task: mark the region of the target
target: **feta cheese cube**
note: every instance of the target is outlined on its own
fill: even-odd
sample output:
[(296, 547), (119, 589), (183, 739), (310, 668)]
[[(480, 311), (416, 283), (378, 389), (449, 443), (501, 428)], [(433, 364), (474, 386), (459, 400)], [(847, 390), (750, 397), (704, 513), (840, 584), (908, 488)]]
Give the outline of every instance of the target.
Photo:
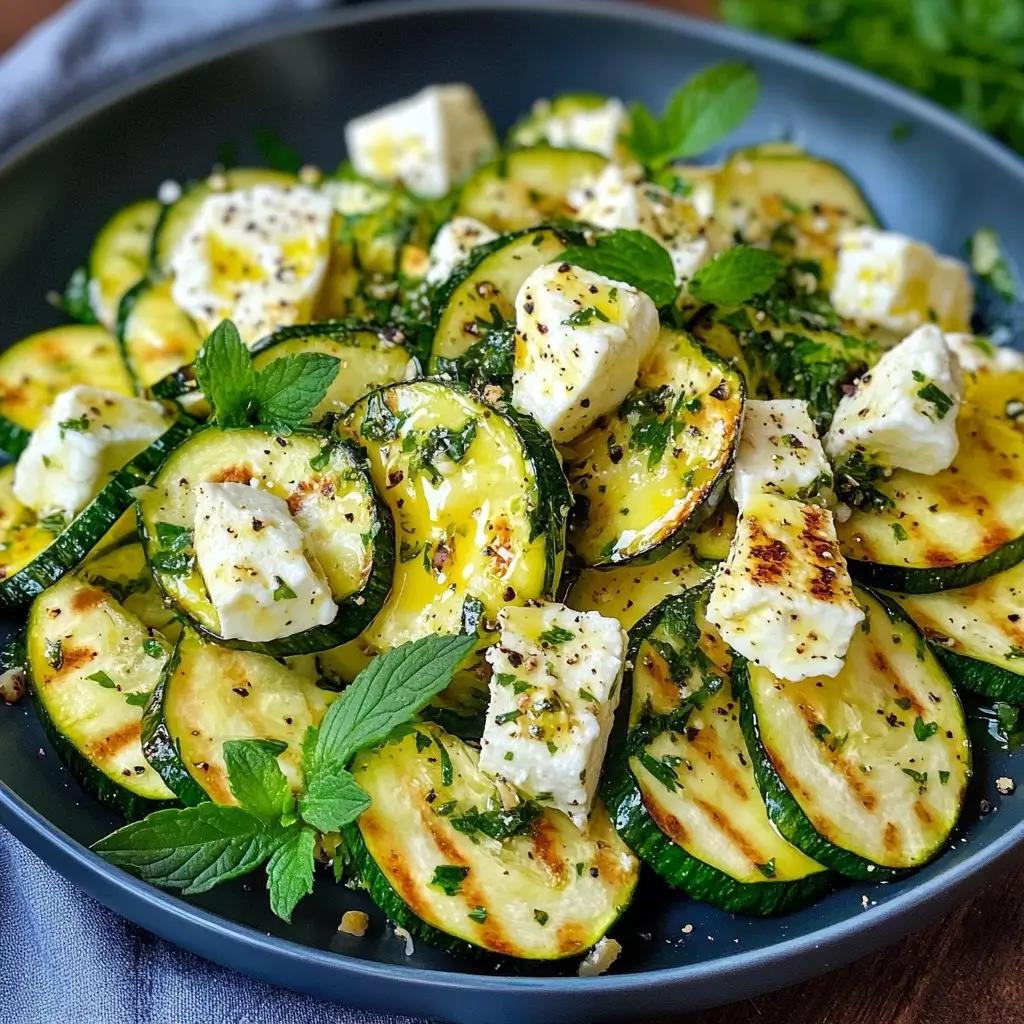
[(247, 345), (278, 327), (309, 321), (328, 266), (333, 205), (327, 196), (305, 187), (258, 186), (248, 189), (210, 194), (203, 200), (191, 224), (171, 254), (173, 300), (196, 321), (202, 332), (208, 333), (223, 319), (232, 319)]
[(834, 500), (832, 471), (803, 400), (749, 400), (745, 403), (742, 433), (731, 480), (731, 494), (741, 510), (751, 496), (758, 493), (770, 493), (797, 500), (828, 505)]
[(594, 151), (610, 158), (615, 151), (618, 138), (626, 124), (627, 116), (623, 103), (618, 98), (610, 98), (602, 103), (588, 103), (569, 95), (553, 103), (545, 98), (534, 103), (530, 123), (517, 129), (516, 144), (527, 146), (545, 143), (553, 147)]
[(102, 389), (81, 385), (60, 393), (46, 412), (15, 467), (13, 491), (18, 501), (42, 517), (57, 513), (70, 520), (86, 507), (107, 483), (111, 474), (123, 467), (164, 433), (170, 425), (170, 419), (161, 404), (123, 396)]
[(855, 393), (842, 397), (823, 445), (836, 467), (853, 457), (884, 469), (903, 468), (927, 475), (940, 472), (951, 464), (959, 448), (956, 424), (963, 391), (963, 380), (957, 356), (951, 352), (941, 331), (932, 324), (918, 328), (899, 344), (885, 353), (874, 367), (858, 381)]
[(993, 340), (967, 333), (948, 333), (945, 337), (948, 346), (956, 356), (962, 370), (971, 374), (1015, 372), (1024, 371), (1024, 352), (1011, 347), (996, 344)]
[(837, 266), (831, 294), (832, 303), (841, 316), (900, 332), (908, 332), (931, 320), (947, 331), (966, 331), (972, 313), (973, 293), (967, 266), (959, 261), (939, 256), (928, 246), (903, 235), (863, 226), (840, 234)]
[(322, 569), (314, 556), (307, 551), (303, 534), (283, 499), (263, 489), (237, 483), (200, 483), (195, 489), (194, 547), (198, 566), (219, 621), (221, 637), (263, 643), (331, 623), (338, 614)]
[(813, 676), (837, 676), (854, 632), (865, 616), (854, 596), (845, 560), (840, 551), (830, 510), (765, 493), (752, 495), (740, 513), (729, 556), (717, 572), (706, 615), (731, 647), (752, 662), (766, 668), (779, 678), (796, 681)]
[(473, 218), (461, 216), (454, 218), (446, 223), (439, 229), (430, 248), (428, 268), (425, 275), (428, 284), (436, 286), (449, 278), (459, 264), (465, 261), (476, 247), (484, 244), (498, 237), (497, 233), (481, 222)]
[(528, 276), (516, 298), (517, 323), (512, 401), (515, 407), (534, 416), (559, 443), (571, 441), (594, 423), (597, 418), (616, 409), (631, 389), (659, 334), (658, 311), (649, 296), (624, 283), (564, 263), (543, 265)]
[(415, 193), (427, 198), (439, 198), (497, 148), (493, 130), (474, 91), (465, 84), (432, 85), (409, 97), (352, 120), (345, 128), (346, 144), (351, 161), (357, 172), (367, 177), (392, 182), (401, 182)]
[(481, 745), (480, 768), (489, 774), (514, 785), (528, 798), (565, 812), (582, 829), (592, 806), (620, 693), (628, 637), (616, 621), (594, 612), (577, 612), (555, 603), (537, 606), (504, 608), (499, 615), (500, 642), (485, 653), (493, 672), (490, 684), (490, 701)]

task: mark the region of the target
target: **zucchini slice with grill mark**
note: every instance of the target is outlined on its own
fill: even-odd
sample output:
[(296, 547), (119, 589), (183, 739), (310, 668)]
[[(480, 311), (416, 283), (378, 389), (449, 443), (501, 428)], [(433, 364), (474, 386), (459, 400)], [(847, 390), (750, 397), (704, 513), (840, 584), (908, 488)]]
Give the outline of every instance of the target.
[(333, 696), (268, 656), (207, 643), (192, 630), (185, 629), (168, 659), (142, 722), (142, 746), (147, 760), (170, 790), (187, 806), (209, 800), (223, 804), (237, 803), (230, 789), (223, 753), (224, 741), (240, 739), (267, 739), (287, 744), (277, 759), (294, 791), (302, 786), (301, 741), (308, 726), (319, 724)]
[(0, 472), (0, 608), (26, 604), (83, 562), (88, 554), (101, 546), (106, 547), (124, 538), (131, 528), (125, 516), (135, 499), (132, 490), (145, 484), (167, 456), (190, 435), (190, 425), (175, 421), (160, 438), (113, 475), (97, 496), (70, 523), (39, 521), (13, 497), (13, 465)]
[(921, 595), (899, 594), (892, 595), (933, 645), (933, 650), (956, 685), (990, 698), (1019, 704), (1024, 702), (1024, 583), (1024, 562), (971, 586)]
[(141, 743), (142, 711), (157, 683), (172, 649), (165, 639), (119, 602), (109, 590), (99, 585), (87, 566), (50, 587), (35, 600), (29, 615), (27, 637), (28, 666), (38, 718), (55, 750), (77, 780), (100, 801), (132, 820), (174, 802), (174, 795), (145, 760)]
[(479, 620), (492, 621), (503, 606), (553, 596), (563, 562), (565, 518), (571, 500), (551, 438), (531, 419), (504, 405), (487, 405), (463, 386), (424, 378), (374, 391), (356, 404), (339, 427), (366, 449), (373, 482), (394, 516), (398, 548), (392, 591), (378, 616), (359, 642), (378, 652), (430, 634), (472, 632)]
[(710, 571), (697, 561), (690, 546), (682, 544), (657, 561), (647, 564), (630, 563), (613, 569), (583, 569), (572, 583), (564, 600), (569, 607), (581, 611), (597, 611), (602, 615), (616, 619), (627, 631), (665, 599), (699, 584), (710, 576)]
[(853, 637), (842, 672), (834, 678), (808, 679), (797, 683), (776, 679), (769, 671), (736, 658), (733, 671), (733, 690), (740, 699), (742, 724), (760, 788), (778, 832), (812, 858), (853, 879), (883, 881), (927, 863), (941, 851), (959, 818), (971, 769), (971, 750), (961, 705), (951, 683), (923, 637), (893, 602), (858, 588), (857, 595), (867, 617)]
[[(393, 559), (393, 529), (390, 513), (374, 492), (362, 455), (354, 445), (339, 441), (324, 443), (321, 435), (293, 433), (285, 438), (255, 427), (224, 430), (208, 426), (199, 431), (168, 458), (138, 501), (139, 529), (151, 568), (166, 598), (187, 617), (198, 632), (230, 647), (258, 651), (275, 657), (324, 651), (357, 636), (371, 621), (384, 601), (391, 583)], [(201, 483), (249, 483), (253, 480), (287, 502), (304, 535), (309, 550), (322, 567), (339, 612), (333, 622), (263, 643), (221, 638), (217, 613), (211, 602), (190, 543), (179, 550), (181, 565), (166, 567), (167, 558), (161, 558), (160, 524), (193, 530), (195, 513), (194, 488)]]
[(458, 372), (457, 362), (471, 356), (477, 363), (486, 355), (488, 343), (494, 338), (507, 347), (510, 327), (515, 328), (515, 297), (526, 278), (537, 268), (556, 259), (570, 245), (582, 242), (582, 235), (561, 228), (541, 227), (496, 239), (473, 250), (472, 257), (460, 265), (434, 298), (435, 330), (430, 362), (430, 373)]
[(830, 882), (825, 868), (782, 838), (773, 826), (758, 788), (739, 722), (739, 712), (730, 681), (731, 660), (728, 649), (704, 618), (710, 583), (665, 600), (630, 630), (629, 662), (634, 665), (624, 680), (624, 695), (630, 703), (628, 726), (620, 718), (612, 738), (612, 750), (603, 783), (603, 793), (619, 835), (663, 878), (694, 897), (733, 912), (770, 915), (804, 906), (824, 893)]
[(96, 320), (113, 332), (117, 322), (120, 303), (124, 295), (133, 288), (146, 276), (153, 234), (163, 206), (157, 199), (144, 199), (124, 207), (108, 220), (96, 238), (90, 253), (87, 266), (89, 302)]
[(117, 314), (117, 336), (125, 359), (139, 387), (150, 388), (181, 367), (192, 362), (203, 343), (203, 337), (191, 319), (172, 299), (170, 281), (142, 281), (124, 295)]
[(463, 185), (457, 214), (475, 218), (500, 233), (516, 231), (545, 222), (573, 216), (574, 211), (567, 201), (571, 189), (600, 174), (608, 162), (607, 158), (594, 152), (538, 146), (511, 151), (477, 169)]
[(614, 415), (603, 417), (583, 435), (562, 448), (566, 472), (575, 500), (568, 537), (575, 554), (588, 566), (610, 566), (635, 559), (655, 560), (685, 537), (684, 529), (696, 527), (721, 499), (738, 444), (745, 393), (743, 378), (725, 362), (707, 351), (684, 332), (663, 327), (656, 347), (636, 386)]
[[(395, 922), (414, 936), (449, 951), (466, 951), (466, 944), (502, 955), (542, 961), (576, 955), (600, 940), (630, 902), (638, 877), (638, 861), (616, 834), (602, 806), (598, 803), (583, 833), (563, 813), (526, 805), (503, 816), (495, 784), (478, 770), (476, 750), (432, 724), (423, 724), (401, 739), (357, 756), (351, 770), (372, 801), (371, 807), (343, 831), (346, 842), (374, 902)], [(491, 838), (492, 827), (508, 826), (519, 824), (518, 832), (505, 839)], [(475, 828), (484, 815), (484, 831)]]
[(860, 582), (883, 589), (918, 594), (968, 586), (1010, 568), (1024, 559), (1024, 432), (1005, 413), (1005, 394), (1024, 394), (1024, 372), (981, 376), (969, 383), (957, 421), (959, 451), (950, 468), (928, 477), (901, 469), (872, 484), (882, 497), (875, 507), (854, 511), (849, 520), (836, 529), (852, 575)]
[(15, 456), (21, 453), (43, 416), (58, 394), (76, 385), (87, 384), (127, 396), (135, 395), (133, 382), (113, 336), (102, 326), (77, 324), (50, 329), (30, 336), (14, 344), (0, 355), (0, 450)]
[(877, 361), (881, 351), (877, 343), (833, 328), (813, 314), (807, 314), (804, 322), (779, 320), (766, 311), (751, 306), (729, 310), (706, 307), (689, 323), (693, 335), (709, 349), (733, 365), (744, 376), (749, 397), (758, 399), (791, 398), (805, 400), (819, 433), (827, 430), (836, 407), (843, 394), (842, 387), (858, 377)]

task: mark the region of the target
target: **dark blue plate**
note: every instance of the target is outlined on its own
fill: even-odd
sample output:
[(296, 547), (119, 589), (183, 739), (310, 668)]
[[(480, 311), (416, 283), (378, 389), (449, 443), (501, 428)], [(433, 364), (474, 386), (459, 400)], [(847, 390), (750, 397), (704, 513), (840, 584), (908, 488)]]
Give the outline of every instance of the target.
[[(118, 90), (48, 128), (0, 171), (0, 340), (5, 344), (55, 322), (43, 296), (63, 282), (108, 214), (121, 204), (154, 191), (161, 181), (205, 174), (225, 141), (246, 142), (253, 127), (274, 125), (307, 159), (331, 167), (342, 150), (342, 127), (349, 117), (435, 81), (464, 79), (475, 86), (502, 129), (536, 97), (564, 90), (597, 90), (660, 105), (669, 92), (701, 65), (732, 58), (752, 61), (761, 75), (764, 95), (755, 117), (729, 144), (788, 137), (844, 165), (861, 181), (885, 223), (954, 253), (979, 224), (995, 224), (1017, 262), (1024, 263), (1024, 164), (999, 146), (936, 108), (892, 86), (816, 54), (650, 9), (544, 1), (527, 3), (400, 3), (340, 11), (278, 31), (250, 33), (228, 49), (201, 53), (149, 80)], [(634, 905), (614, 931), (625, 951), (611, 974), (586, 982), (575, 977), (575, 964), (550, 967), (482, 962), (435, 953), (420, 943), (411, 957), (365, 898), (322, 878), (289, 927), (271, 916), (260, 876), (187, 902), (148, 887), (102, 862), (84, 848), (118, 823), (74, 785), (49, 751), (29, 706), (0, 707), (0, 820), (45, 860), (97, 899), (146, 928), (217, 962), (273, 982), (365, 1007), (466, 1021), (590, 1021), (696, 1009), (780, 987), (847, 962), (920, 926), (1008, 865), (1024, 839), (1024, 799), (997, 797), (994, 779), (1022, 769), (979, 729), (975, 776), (962, 826), (939, 861), (896, 885), (848, 885), (806, 911), (768, 922), (732, 917), (686, 899), (647, 876)], [(372, 927), (362, 940), (336, 934), (344, 909), (369, 909)], [(911, 126), (908, 140), (892, 141), (895, 124)], [(980, 815), (982, 798), (992, 801), (993, 813)]]

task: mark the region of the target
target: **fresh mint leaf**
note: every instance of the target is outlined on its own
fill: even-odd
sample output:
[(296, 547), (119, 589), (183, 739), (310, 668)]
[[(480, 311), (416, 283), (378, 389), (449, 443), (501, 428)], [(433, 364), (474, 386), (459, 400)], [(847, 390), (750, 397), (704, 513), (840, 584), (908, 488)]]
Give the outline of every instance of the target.
[(220, 427), (235, 427), (244, 425), (248, 420), (250, 409), (255, 400), (255, 374), (252, 367), (250, 355), (235, 326), (230, 320), (224, 320), (214, 329), (204, 343), (195, 361), (195, 375), (200, 388), (212, 406)]
[(628, 284), (647, 293), (658, 307), (669, 305), (675, 300), (678, 290), (671, 258), (664, 247), (645, 233), (634, 230), (618, 230), (596, 237), (593, 244), (571, 247), (558, 256), (559, 260)]
[(690, 282), (689, 289), (691, 295), (699, 301), (717, 306), (738, 306), (766, 292), (777, 282), (784, 272), (784, 263), (777, 254), (743, 244), (723, 251), (710, 262), (699, 269)]
[(293, 797), (286, 778), (277, 760), (277, 756), (287, 749), (287, 744), (275, 739), (228, 740), (222, 745), (231, 791), (242, 807), (250, 813), (266, 821), (277, 821), (293, 806)]
[(269, 892), (271, 908), (274, 914), (283, 920), (290, 923), (294, 908), (303, 897), (312, 893), (314, 878), (314, 854), (316, 835), (312, 828), (291, 831), (287, 840), (276, 848), (267, 866), (267, 887)]
[(143, 819), (125, 826), (95, 843), (92, 848), (111, 864), (122, 868), (152, 884), (181, 890), (186, 895), (204, 892), (221, 883), (248, 873), (265, 861), (290, 835), (277, 824), (270, 824), (238, 807), (207, 802), (190, 807), (157, 811)]
[(345, 766), (355, 753), (385, 740), (396, 727), (406, 722), (425, 707), (433, 697), (447, 686), (456, 670), (479, 642), (476, 636), (448, 636), (436, 635), (407, 643), (376, 658), (355, 680), (329, 708), (320, 726), (311, 764), (306, 765), (307, 772), (320, 770), (326, 764)]
[(116, 684), (110, 676), (105, 672), (101, 670), (87, 676), (88, 679), (97, 682), (101, 687), (109, 689), (117, 689)]
[(302, 425), (323, 399), (338, 373), (341, 362), (335, 357), (317, 351), (278, 358), (255, 375), (255, 394), (260, 422), (280, 427), (294, 428)]
[(333, 832), (354, 821), (370, 806), (370, 798), (358, 785), (351, 773), (335, 764), (331, 764), (312, 771), (307, 780), (307, 787), (299, 801), (299, 811), (304, 821), (322, 832)]

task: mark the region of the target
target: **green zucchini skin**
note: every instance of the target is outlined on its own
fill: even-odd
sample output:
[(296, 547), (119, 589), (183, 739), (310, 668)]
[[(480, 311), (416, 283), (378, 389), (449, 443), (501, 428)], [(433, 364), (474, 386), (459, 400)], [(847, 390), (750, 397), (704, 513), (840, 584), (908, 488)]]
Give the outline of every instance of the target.
[(29, 602), (80, 564), (105, 534), (113, 527), (135, 500), (131, 490), (146, 483), (168, 455), (190, 436), (193, 424), (178, 419), (160, 438), (114, 475), (98, 495), (32, 562), (0, 582), (0, 607), (15, 607)]
[(951, 679), (957, 686), (976, 694), (996, 700), (1024, 706), (1024, 676), (993, 664), (948, 650), (938, 643), (930, 642), (931, 648)]
[(22, 453), (28, 444), (31, 437), (31, 432), (3, 416), (0, 416), (0, 451), (16, 458)]
[[(828, 892), (834, 886), (834, 877), (829, 871), (820, 871), (787, 881), (744, 882), (695, 856), (665, 834), (648, 810), (638, 782), (630, 767), (628, 711), (633, 700), (634, 670), (627, 670), (623, 682), (622, 700), (610, 741), (601, 792), (616, 830), (629, 847), (667, 883), (686, 892), (691, 898), (708, 903), (728, 912), (760, 916), (773, 916), (807, 906)], [(704, 602), (712, 589), (709, 581), (667, 599), (650, 611), (630, 629), (627, 663), (635, 666), (641, 646), (663, 621), (668, 613)]]

